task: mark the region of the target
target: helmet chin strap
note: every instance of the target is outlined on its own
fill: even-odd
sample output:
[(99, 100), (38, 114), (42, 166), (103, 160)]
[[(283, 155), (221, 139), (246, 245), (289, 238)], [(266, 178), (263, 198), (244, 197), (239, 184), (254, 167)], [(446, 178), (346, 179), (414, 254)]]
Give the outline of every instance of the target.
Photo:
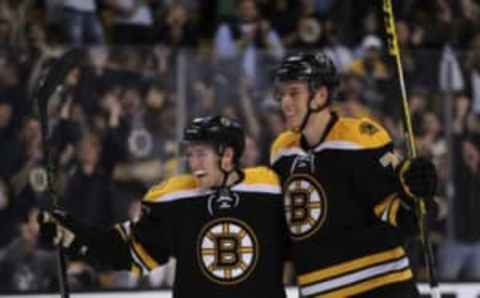
[[(225, 149), (222, 145), (218, 150), (219, 157), (220, 157), (218, 161), (218, 166), (220, 170), (223, 174), (222, 182), (218, 189), (227, 188), (229, 188), (234, 185), (238, 183), (244, 179), (244, 174), (237, 163), (235, 163), (233, 169), (229, 171), (228, 171), (223, 167), (222, 163), (222, 159), (224, 155), (225, 151)], [(237, 172), (239, 177), (236, 181), (229, 186), (227, 184), (230, 174), (235, 173), (233, 172)]]

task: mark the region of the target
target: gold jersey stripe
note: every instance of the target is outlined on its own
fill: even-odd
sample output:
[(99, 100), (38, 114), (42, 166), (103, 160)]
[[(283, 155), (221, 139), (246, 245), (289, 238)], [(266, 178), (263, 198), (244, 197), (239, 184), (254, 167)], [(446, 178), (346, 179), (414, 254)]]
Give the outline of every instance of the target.
[(331, 292), (325, 295), (319, 295), (315, 297), (327, 298), (344, 297), (348, 297), (362, 293), (374, 289), (378, 287), (383, 286), (394, 283), (405, 281), (414, 277), (411, 271), (409, 268), (402, 271), (392, 273), (374, 278), (357, 284), (346, 288)]
[(185, 191), (192, 190), (198, 188), (198, 183), (196, 179), (191, 175), (179, 175), (181, 176), (176, 176), (169, 179), (153, 187), (148, 191), (143, 200), (145, 202), (150, 202), (148, 203), (155, 202), (161, 200), (162, 196), (173, 193), (181, 191)]
[(392, 203), (392, 204), (389, 211), (389, 223), (394, 226), (396, 226), (398, 225), (397, 220), (397, 216), (400, 205), (400, 198), (396, 198)]
[(381, 203), (377, 204), (374, 208), (374, 213), (375, 213), (377, 217), (381, 218), (382, 215), (389, 206), (394, 198), (395, 198), (396, 194), (392, 194), (383, 200)]
[(130, 271), (133, 275), (137, 277), (141, 275), (142, 270), (141, 269), (137, 264), (133, 263), (132, 263)]
[(126, 241), (128, 240), (128, 238), (124, 231), (121, 229), (120, 224), (116, 224), (114, 227), (115, 231), (118, 232), (123, 240)]
[(405, 250), (401, 247), (397, 247), (390, 250), (375, 254), (367, 256), (350, 261), (345, 262), (320, 270), (312, 272), (298, 276), (298, 284), (302, 286), (311, 283), (320, 281), (339, 275), (353, 271), (358, 269), (363, 268), (386, 261), (396, 259), (405, 255)]
[(355, 118), (341, 117), (330, 131), (325, 141), (345, 141), (354, 143), (364, 148), (377, 148), (385, 145), (391, 142), (391, 139), (387, 131), (380, 125), (368, 118)]
[(137, 255), (141, 260), (141, 261), (149, 267), (147, 268), (151, 270), (158, 266), (158, 263), (149, 255), (141, 244), (135, 240), (133, 242), (132, 240), (132, 245)]
[(270, 156), (270, 160), (272, 164), (274, 160), (276, 160), (279, 155), (282, 151), (288, 150), (289, 148), (298, 147), (300, 143), (300, 134), (292, 131), (284, 131), (286, 132), (281, 133), (274, 141), (271, 147)]
[(242, 182), (242, 184), (246, 184), (251, 185), (255, 184), (270, 185), (276, 186), (280, 185), (280, 181), (278, 177), (275, 172), (270, 169), (266, 167), (256, 167), (252, 168), (248, 168), (244, 170), (245, 174), (245, 178)]

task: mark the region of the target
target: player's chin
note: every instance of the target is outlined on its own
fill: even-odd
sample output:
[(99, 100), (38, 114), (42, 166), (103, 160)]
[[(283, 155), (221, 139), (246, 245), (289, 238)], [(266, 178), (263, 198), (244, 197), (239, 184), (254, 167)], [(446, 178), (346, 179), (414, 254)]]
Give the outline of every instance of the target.
[(215, 182), (214, 184), (208, 177), (204, 177), (197, 179), (201, 188), (211, 188), (215, 186)]
[(201, 187), (209, 187), (211, 183), (209, 177), (206, 172), (201, 172), (199, 171), (198, 173), (194, 173), (194, 175), (198, 182)]
[(287, 120), (287, 121), (286, 125), (289, 130), (291, 130), (295, 131), (299, 130), (300, 124), (299, 122), (294, 119), (290, 120)]

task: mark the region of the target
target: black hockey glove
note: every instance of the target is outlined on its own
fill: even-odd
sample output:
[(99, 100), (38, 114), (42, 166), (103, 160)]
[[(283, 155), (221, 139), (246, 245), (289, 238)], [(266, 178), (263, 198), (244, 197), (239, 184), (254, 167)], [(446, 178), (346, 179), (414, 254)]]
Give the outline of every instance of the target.
[(424, 199), (427, 201), (431, 201), (435, 193), (437, 182), (437, 174), (436, 169), (432, 162), (426, 158), (418, 157), (420, 158), (407, 159), (401, 163), (398, 169), (398, 173), (402, 196), (405, 199)]
[(68, 254), (72, 256), (86, 255), (88, 248), (89, 229), (80, 223), (76, 221), (66, 212), (58, 209), (55, 209), (51, 211), (43, 211), (39, 214), (38, 219), (40, 226), (41, 241), (55, 246), (62, 245)]

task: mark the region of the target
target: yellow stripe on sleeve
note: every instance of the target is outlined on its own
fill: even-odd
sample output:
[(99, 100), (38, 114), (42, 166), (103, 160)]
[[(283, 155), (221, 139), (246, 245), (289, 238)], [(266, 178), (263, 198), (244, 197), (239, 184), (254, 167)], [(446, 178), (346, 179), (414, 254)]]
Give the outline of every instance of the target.
[(114, 227), (115, 231), (120, 234), (121, 238), (125, 241), (129, 240), (128, 239), (127, 235), (126, 235), (122, 229), (121, 230), (120, 224), (116, 224)]
[(154, 260), (154, 258), (149, 255), (144, 248), (140, 243), (134, 240), (132, 243), (133, 248), (137, 255), (141, 260), (142, 262), (148, 266), (148, 269), (152, 270), (157, 267), (158, 267), (158, 263)]
[(382, 215), (385, 211), (390, 205), (396, 194), (392, 194), (386, 198), (380, 203), (375, 206), (374, 208), (374, 212), (377, 217), (381, 218)]
[(400, 198), (396, 198), (392, 203), (390, 208), (389, 213), (388, 219), (390, 224), (394, 226), (398, 226), (397, 220), (397, 216), (400, 205)]
[(137, 277), (140, 276), (142, 271), (140, 267), (134, 263), (132, 263), (130, 271), (133, 275)]
[(327, 279), (346, 273), (359, 269), (363, 268), (386, 261), (396, 259), (405, 255), (405, 250), (401, 247), (397, 247), (390, 250), (375, 254), (356, 259), (352, 261), (349, 261), (320, 270), (301, 275), (298, 278), (298, 284), (302, 286), (308, 284), (320, 281)]

